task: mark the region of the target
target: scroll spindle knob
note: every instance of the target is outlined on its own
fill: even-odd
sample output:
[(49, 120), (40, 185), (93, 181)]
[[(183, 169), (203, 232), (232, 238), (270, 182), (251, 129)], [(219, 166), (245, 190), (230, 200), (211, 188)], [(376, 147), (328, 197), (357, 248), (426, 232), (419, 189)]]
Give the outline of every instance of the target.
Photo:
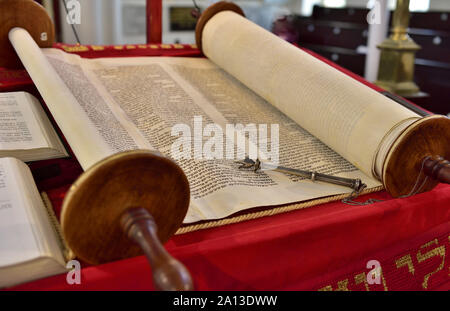
[(170, 255), (165, 249), (158, 238), (157, 233), (157, 226), (153, 218), (147, 210), (142, 208), (130, 208), (125, 211), (121, 218), (121, 222), (122, 228), (129, 238), (138, 244), (145, 254), (151, 265), (153, 273), (153, 280), (157, 290), (174, 291), (180, 291), (193, 290), (193, 284), (192, 279), (188, 271), (184, 265)]
[(450, 162), (440, 156), (434, 156), (425, 160), (424, 165), (424, 171), (426, 175), (440, 182), (450, 184)]
[(163, 290), (192, 290), (192, 280), (185, 267), (169, 255), (162, 245), (179, 229), (187, 213), (190, 199), (189, 183), (183, 171), (176, 163), (156, 152), (148, 150), (132, 150), (115, 154), (97, 163), (91, 167), (77, 179), (64, 199), (61, 215), (61, 226), (64, 237), (69, 247), (80, 260), (95, 265), (137, 256), (144, 253), (150, 261), (156, 288)]

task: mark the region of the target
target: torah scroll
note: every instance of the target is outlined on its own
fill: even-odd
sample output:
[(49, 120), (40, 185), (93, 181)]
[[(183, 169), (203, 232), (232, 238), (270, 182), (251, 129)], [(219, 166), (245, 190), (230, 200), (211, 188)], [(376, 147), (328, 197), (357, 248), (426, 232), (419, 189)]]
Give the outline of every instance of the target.
[[(427, 185), (422, 173), (424, 157), (431, 156), (435, 152), (440, 152), (447, 158), (450, 151), (446, 146), (449, 142), (449, 119), (443, 116), (433, 116), (422, 119), (419, 115), (308, 54), (246, 19), (239, 7), (227, 2), (220, 2), (207, 9), (198, 24), (196, 32), (197, 42), (207, 57), (265, 99), (364, 172), (383, 182), (388, 191), (394, 196), (409, 195), (432, 188), (436, 183)], [(422, 190), (414, 186), (423, 181)], [(422, 137), (414, 136), (413, 131), (420, 132)], [(406, 167), (402, 175), (401, 165)], [(437, 142), (436, 146), (431, 147), (432, 142)]]
[(387, 133), (396, 128), (404, 128), (420, 118), (417, 114), (397, 104), (383, 95), (365, 86), (359, 82), (259, 27), (240, 15), (230, 11), (223, 11), (213, 16), (206, 25), (203, 31), (202, 44), (203, 51), (206, 56), (279, 109), (367, 174), (380, 177), (382, 160), (378, 151)]
[[(178, 123), (190, 124), (197, 118), (223, 127), (227, 124), (278, 124), (280, 133), (280, 165), (321, 172), (348, 178), (361, 178), (372, 191), (378, 190), (386, 174), (386, 165), (401, 137), (417, 125), (430, 119), (443, 119), (438, 116), (423, 119), (418, 115), (286, 42), (231, 11), (222, 11), (212, 15), (204, 25), (201, 35), (202, 50), (209, 59), (149, 57), (133, 58), (85, 59), (54, 49), (40, 49), (25, 30), (18, 28), (11, 30), (9, 38), (82, 166), (87, 169), (111, 154), (130, 149), (145, 149), (156, 150), (168, 156), (175, 139), (171, 133)], [(337, 194), (342, 198), (351, 193), (349, 188), (301, 179), (270, 171), (262, 174), (240, 171), (234, 161), (227, 159), (181, 159), (178, 163), (187, 175), (191, 189), (191, 203), (185, 223), (223, 218), (248, 208), (273, 206), (322, 198), (336, 199)], [(420, 170), (420, 162), (411, 179), (415, 181)]]

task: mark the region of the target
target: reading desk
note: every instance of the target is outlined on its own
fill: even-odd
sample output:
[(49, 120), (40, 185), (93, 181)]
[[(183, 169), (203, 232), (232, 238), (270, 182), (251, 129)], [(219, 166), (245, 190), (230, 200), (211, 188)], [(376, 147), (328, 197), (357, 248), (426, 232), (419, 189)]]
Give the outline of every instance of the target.
[[(302, 209), (271, 210), (233, 217), (228, 221), (222, 221), (221, 226), (203, 225), (201, 231), (193, 227), (182, 229), (166, 243), (167, 250), (184, 264), (192, 274), (195, 288), (199, 290), (373, 290), (400, 290), (405, 289), (424, 290), (449, 289), (450, 205), (450, 186), (442, 184), (430, 191), (405, 198), (393, 199), (385, 190), (365, 195), (358, 200), (376, 199), (380, 202), (362, 206), (354, 206), (340, 202), (330, 202), (308, 208), (306, 203)], [(155, 289), (150, 276), (150, 268), (144, 256), (130, 258), (98, 265), (83, 264), (81, 285), (67, 285), (66, 275), (59, 275), (17, 286), (15, 290), (112, 290), (116, 289), (131, 290)], [(81, 164), (74, 158), (43, 161), (30, 164), (39, 189), (45, 193), (59, 217), (64, 198), (72, 183), (82, 173)], [(109, 46), (74, 46), (56, 43), (54, 47), (88, 58), (144, 56), (203, 56), (195, 46), (154, 44), (143, 45)], [(0, 91), (26, 90), (39, 95), (25, 71), (0, 70)], [(382, 91), (359, 77), (312, 53), (307, 51), (320, 60), (377, 91)], [(367, 279), (367, 274), (379, 265), (381, 269), (379, 282), (374, 283)]]
[[(361, 197), (361, 202), (371, 197), (383, 201), (367, 206), (349, 206), (338, 201), (304, 209), (174, 236), (166, 245), (168, 251), (185, 264), (191, 273), (197, 290), (260, 290), (267, 289), (280, 290), (317, 289), (332, 290), (414, 290), (449, 289), (450, 213), (450, 187), (442, 184), (432, 191), (404, 199), (394, 199), (383, 191)], [(153, 289), (150, 267), (143, 256), (95, 266), (82, 267), (82, 285), (67, 285), (65, 275), (56, 276), (18, 286), (16, 290), (132, 290), (142, 290)], [(65, 194), (71, 184), (82, 171), (75, 159), (65, 160), (50, 160), (31, 164), (39, 188), (47, 193), (57, 214)], [(191, 45), (136, 45), (99, 47), (56, 44), (57, 48), (89, 58), (103, 57), (156, 56), (201, 56), (200, 52)], [(1, 91), (32, 90), (32, 83), (24, 71), (1, 70), (0, 75)], [(365, 277), (372, 268), (365, 267), (370, 260), (378, 260), (382, 268), (382, 284), (368, 284)], [(336, 67), (359, 81), (376, 89), (376, 87), (342, 68)], [(48, 167), (53, 168), (54, 176), (43, 176)], [(327, 60), (314, 55), (331, 66), (336, 66)]]

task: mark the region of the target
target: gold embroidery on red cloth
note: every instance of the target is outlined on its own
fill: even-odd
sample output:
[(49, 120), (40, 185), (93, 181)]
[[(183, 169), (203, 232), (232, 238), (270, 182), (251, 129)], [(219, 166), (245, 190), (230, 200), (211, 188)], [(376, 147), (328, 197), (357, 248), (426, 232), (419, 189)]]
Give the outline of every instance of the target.
[(106, 49), (102, 46), (95, 45), (91, 45), (91, 48), (95, 51), (102, 51)]
[[(317, 290), (320, 291), (351, 291), (351, 289), (349, 289), (349, 280), (348, 278), (337, 282), (337, 286), (335, 290), (334, 290), (332, 285), (327, 285)], [(353, 284), (358, 285), (364, 282), (364, 286), (366, 291), (370, 291), (370, 287), (367, 281), (367, 274), (364, 272), (357, 274), (354, 277), (355, 283)], [(384, 291), (388, 291), (387, 283), (382, 271), (382, 269), (380, 266), (380, 277), (382, 282), (380, 283), (383, 285), (383, 289)]]
[(153, 44), (149, 46), (151, 47), (149, 48), (153, 49), (157, 49), (160, 47), (157, 45)]
[(131, 49), (136, 49), (136, 46), (132, 45), (128, 45), (127, 44), (126, 49), (130, 50)]
[(84, 52), (89, 51), (89, 49), (88, 47), (83, 45), (69, 46), (63, 45), (62, 47), (65, 51), (70, 53), (75, 52)]
[(137, 48), (143, 49), (147, 49), (147, 45), (143, 45), (141, 44), (137, 46), (139, 47)]
[(114, 45), (114, 49), (118, 50), (122, 50), (125, 48), (123, 46), (119, 45), (115, 46)]
[(384, 289), (384, 291), (388, 291), (388, 289), (387, 284), (382, 271), (382, 268), (380, 267), (381, 278)]
[(358, 285), (362, 283), (364, 283), (364, 284), (366, 291), (370, 291), (369, 286), (367, 280), (366, 272), (365, 274), (364, 272), (359, 274), (354, 277), (355, 280), (355, 284)]
[(172, 47), (172, 45), (168, 44), (161, 44), (160, 47), (164, 49), (171, 49)]
[[(337, 282), (337, 287), (335, 291), (349, 291), (348, 286), (349, 280), (347, 279), (342, 280)], [(333, 291), (333, 287), (330, 285), (328, 285), (324, 287), (319, 289), (319, 291)]]
[[(409, 278), (414, 284), (417, 277), (420, 278), (424, 275), (422, 285), (423, 289), (430, 289), (430, 280), (432, 276), (437, 274), (441, 269), (444, 273), (446, 248), (446, 243), (450, 241), (450, 235), (444, 235), (419, 246), (414, 250), (404, 253), (389, 260), (383, 262), (389, 266), (394, 264), (395, 268), (389, 272), (388, 278), (391, 282), (398, 283), (400, 279), (407, 283)], [(352, 280), (352, 277), (348, 275), (341, 275), (341, 281), (334, 280), (330, 280), (331, 284), (318, 288), (319, 291), (360, 290), (363, 283), (366, 291), (373, 290), (376, 285), (370, 285), (367, 279), (367, 272), (352, 273), (354, 281), (349, 284), (348, 280)], [(378, 286), (382, 284), (384, 291), (388, 291), (387, 281), (380, 266), (380, 276), (381, 282)], [(430, 264), (426, 265), (426, 261), (438, 257), (441, 263), (436, 267), (432, 266), (434, 262)], [(400, 273), (406, 273), (406, 277), (401, 277)], [(420, 269), (420, 264), (422, 264), (424, 269)], [(416, 256), (418, 262), (414, 262)], [(335, 290), (333, 286), (336, 286)]]
[(395, 263), (398, 270), (400, 268), (406, 266), (408, 267), (409, 274), (410, 272), (413, 276), (415, 273), (415, 271), (414, 266), (412, 262), (412, 258), (411, 258), (410, 254), (408, 254), (396, 260)]
[[(29, 78), (28, 74), (24, 71), (20, 70), (21, 71), (12, 70), (14, 71), (6, 70), (0, 70), (0, 80), (20, 79), (25, 79)], [(5, 84), (4, 82), (3, 85)]]
[(336, 291), (349, 291), (348, 287), (348, 283), (349, 283), (348, 279), (344, 279), (346, 280), (339, 281), (337, 284), (337, 288)]
[[(420, 250), (418, 251), (417, 255), (417, 259), (419, 263), (420, 263), (433, 257), (438, 256), (442, 257), (442, 261), (436, 270), (433, 271), (429, 273), (424, 276), (424, 280), (422, 284), (423, 289), (427, 289), (428, 287), (428, 282), (431, 276), (436, 273), (443, 269), (445, 260), (445, 246), (441, 246), (437, 247), (429, 251), (424, 254), (422, 254)], [(428, 248), (434, 244), (439, 245), (438, 239), (435, 239), (421, 246), (420, 249)]]

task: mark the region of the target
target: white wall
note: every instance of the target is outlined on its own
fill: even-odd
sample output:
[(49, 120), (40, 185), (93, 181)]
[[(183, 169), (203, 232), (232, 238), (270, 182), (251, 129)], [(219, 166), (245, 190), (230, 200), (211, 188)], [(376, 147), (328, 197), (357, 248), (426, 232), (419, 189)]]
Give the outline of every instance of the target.
[[(114, 4), (122, 0), (79, 0), (81, 5), (81, 25), (76, 25), (77, 30), (82, 44), (114, 44), (117, 42), (116, 29), (117, 25), (112, 21), (117, 20), (114, 16), (121, 13), (114, 9)], [(295, 14), (304, 13), (305, 7), (315, 3), (323, 3), (323, 0), (248, 0), (250, 2), (258, 2), (267, 4), (278, 5), (285, 7)], [(62, 5), (61, 7), (62, 37), (62, 42), (69, 43), (76, 43), (75, 37), (70, 25), (66, 21), (66, 14)], [(430, 10), (439, 11), (450, 11), (450, 0), (430, 0)], [(354, 7), (367, 7), (368, 0), (346, 0), (346, 5)], [(145, 0), (124, 0), (127, 1), (140, 1), (145, 2)], [(162, 0), (169, 2), (174, 0)], [(241, 2), (245, 2), (245, 0), (240, 0)]]
[(346, 3), (347, 6), (353, 7), (357, 7), (366, 8), (367, 6), (368, 0), (347, 0)]
[[(98, 44), (96, 45), (110, 44), (114, 44), (115, 32), (113, 20), (115, 20), (114, 15), (116, 13), (114, 9), (114, 3), (119, 0), (78, 0), (81, 5), (81, 24), (75, 26), (81, 42), (83, 44)], [(61, 16), (62, 42), (70, 44), (77, 43), (71, 26), (66, 22), (66, 11), (61, 1), (60, 12)]]
[(450, 11), (450, 1), (448, 0), (430, 0), (430, 10), (435, 11)]
[[(432, 11), (450, 11), (450, 0), (430, 0), (430, 5), (429, 10)], [(366, 7), (368, 1), (366, 0), (347, 0), (347, 2), (346, 2), (348, 6), (361, 7)], [(389, 4), (391, 7), (395, 6), (395, 0), (390, 0), (393, 2)], [(424, 1), (422, 0), (413, 0), (416, 1)]]
[[(435, 11), (450, 11), (450, 0), (430, 0), (430, 10)], [(301, 8), (309, 2), (322, 2), (322, 0), (288, 0), (288, 6), (296, 13), (300, 13)], [(369, 0), (346, 0), (346, 5), (353, 7), (362, 7), (360, 8), (366, 7)], [(396, 0), (390, 0), (390, 6), (394, 8)], [(417, 1), (423, 1), (421, 0), (414, 0)]]

